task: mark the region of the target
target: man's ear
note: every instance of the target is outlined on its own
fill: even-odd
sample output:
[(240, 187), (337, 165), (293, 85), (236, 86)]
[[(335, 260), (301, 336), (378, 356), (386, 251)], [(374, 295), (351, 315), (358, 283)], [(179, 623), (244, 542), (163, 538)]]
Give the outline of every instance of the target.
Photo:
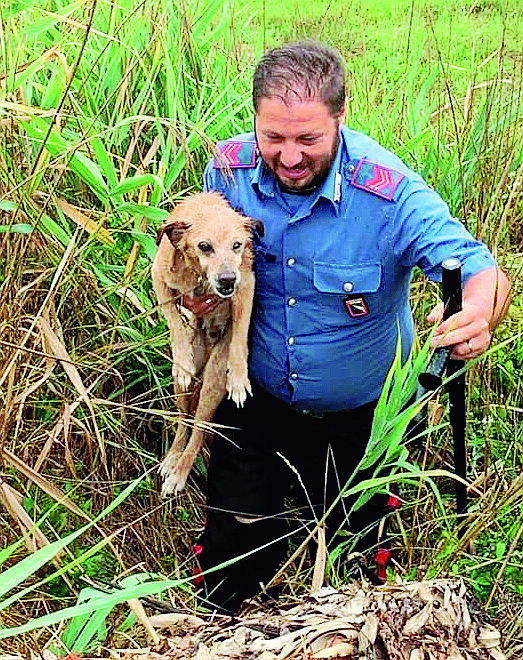
[(174, 248), (176, 249), (185, 232), (190, 228), (190, 224), (182, 221), (173, 221), (161, 227), (158, 232), (157, 239), (157, 243), (159, 244), (163, 235), (166, 235), (169, 240)]
[(341, 128), (345, 120), (346, 113), (346, 109), (344, 105), (342, 108), (336, 116), (338, 124), (338, 129), (342, 129)]

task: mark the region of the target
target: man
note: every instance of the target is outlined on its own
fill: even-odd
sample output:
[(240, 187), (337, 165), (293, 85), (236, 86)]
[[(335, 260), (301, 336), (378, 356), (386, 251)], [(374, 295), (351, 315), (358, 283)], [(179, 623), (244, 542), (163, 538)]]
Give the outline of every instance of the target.
[[(286, 551), (289, 526), (285, 519), (285, 500), (292, 482), (302, 501), (293, 527), (320, 519), (356, 468), (369, 437), (374, 408), (395, 353), (399, 331), (405, 358), (411, 348), (414, 330), (408, 299), (412, 267), (420, 266), (431, 279), (441, 279), (441, 261), (452, 256), (462, 260), (463, 310), (438, 326), (434, 342), (454, 347), (453, 356), (466, 360), (480, 355), (490, 344), (492, 331), (503, 315), (509, 289), (507, 277), (497, 268), (490, 252), (453, 219), (441, 198), (397, 158), (368, 137), (345, 128), (345, 71), (339, 53), (321, 44), (302, 42), (271, 50), (259, 62), (254, 73), (253, 92), (255, 131), (218, 144), (219, 155), (205, 170), (205, 188), (222, 192), (234, 208), (264, 224), (264, 234), (256, 243), (257, 290), (251, 327), (250, 374), (254, 392), (242, 410), (226, 400), (215, 417), (225, 428), (214, 437), (208, 476), (208, 519), (199, 550), (201, 567), (208, 569), (246, 553), (245, 559), (206, 576), (207, 596), (217, 606), (231, 612), (271, 579)], [(376, 498), (353, 513), (343, 500), (326, 520), (329, 540), (341, 527), (360, 536), (359, 550), (373, 545), (377, 536), (367, 528), (384, 514), (381, 498)], [(433, 310), (428, 320), (439, 323), (442, 309)]]

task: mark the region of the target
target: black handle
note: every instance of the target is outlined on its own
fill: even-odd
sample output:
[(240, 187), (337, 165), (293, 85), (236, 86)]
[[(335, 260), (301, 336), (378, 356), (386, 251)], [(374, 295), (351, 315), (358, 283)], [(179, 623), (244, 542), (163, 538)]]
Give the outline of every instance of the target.
[[(444, 261), (442, 265), (442, 297), (445, 305), (444, 309), (443, 318), (445, 320), (462, 309), (461, 263), (458, 258), (449, 258)], [(427, 391), (431, 391), (436, 389), (441, 386), (443, 378), (453, 347), (436, 348), (426, 370), (420, 374), (418, 380), (422, 388)]]
[[(452, 428), (454, 452), (454, 461), (456, 474), (465, 480), (467, 475), (466, 446), (465, 436), (466, 426), (466, 406), (465, 393), (466, 385), (464, 373), (458, 373), (463, 367), (463, 361), (449, 360), (453, 347), (435, 349), (426, 372), (419, 375), (419, 385), (417, 397), (421, 398), (426, 392), (437, 389), (441, 384), (445, 373), (450, 377), (446, 387), (449, 399), (449, 420)], [(442, 295), (445, 306), (443, 318), (446, 319), (462, 309), (461, 267), (459, 259), (451, 258), (444, 261), (442, 265)], [(456, 482), (456, 507), (458, 515), (466, 513), (467, 507), (467, 486), (461, 482)], [(463, 534), (463, 528), (460, 528), (459, 534)]]

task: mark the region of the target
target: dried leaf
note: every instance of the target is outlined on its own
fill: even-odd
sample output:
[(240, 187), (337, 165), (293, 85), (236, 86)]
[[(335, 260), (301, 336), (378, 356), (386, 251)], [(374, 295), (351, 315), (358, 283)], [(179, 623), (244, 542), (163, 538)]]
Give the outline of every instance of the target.
[(422, 600), (426, 602), (434, 602), (435, 598), (429, 585), (425, 582), (419, 582), (419, 588), (417, 589), (417, 593)]
[(448, 609), (450, 605), (452, 598), (452, 592), (449, 585), (447, 585), (444, 590), (443, 607), (446, 609)]
[(278, 637), (267, 640), (261, 639), (255, 639), (251, 646), (254, 651), (270, 650), (273, 651), (282, 650), (283, 648), (294, 649), (300, 645), (305, 637), (313, 628), (308, 626), (289, 633), (286, 633)]
[(192, 627), (197, 627), (205, 625), (205, 621), (199, 617), (188, 614), (180, 613), (176, 613), (168, 613), (151, 616), (148, 618), (151, 625), (157, 628), (166, 628), (178, 625), (182, 625), (186, 624)]
[(325, 577), (325, 572), (327, 557), (327, 551), (325, 531), (325, 526), (319, 526), (317, 530), (317, 547), (313, 574), (311, 588), (311, 593), (317, 592), (323, 585)]
[(360, 590), (357, 595), (351, 599), (347, 604), (345, 608), (345, 612), (347, 616), (353, 615), (354, 616), (361, 616), (366, 609), (368, 609), (369, 604), (369, 600)]
[(409, 656), (409, 660), (424, 660), (424, 652), (420, 649), (412, 649)]
[[(354, 651), (356, 642), (358, 639), (358, 631), (353, 628), (343, 629), (341, 620), (336, 627), (331, 625), (331, 632), (322, 632), (316, 637), (309, 635), (305, 645), (315, 658), (316, 654), (323, 650), (332, 648), (341, 644), (349, 645)], [(320, 657), (336, 657), (334, 656), (317, 656)]]
[(461, 605), (460, 609), (461, 613), (461, 624), (465, 632), (466, 632), (470, 629), (472, 624), (469, 610), (468, 605), (465, 599), (461, 599)]
[[(391, 658), (407, 660), (487, 660), (507, 660), (499, 646), (491, 647), (488, 652), (477, 646), (475, 633), (480, 625), (473, 611), (465, 615), (466, 593), (461, 598), (457, 592), (464, 587), (458, 580), (436, 579), (423, 584), (408, 583), (376, 587), (364, 584), (360, 589), (353, 583), (339, 590), (323, 589), (292, 608), (277, 612), (265, 610), (246, 619), (240, 619), (222, 629), (216, 620), (208, 624), (212, 632), (208, 634), (203, 623), (196, 631), (187, 634), (185, 651), (174, 645), (175, 655), (165, 654), (160, 657), (151, 652), (144, 660), (181, 660), (197, 647), (203, 633), (206, 646), (199, 652), (204, 660), (260, 658), (264, 660), (326, 660), (337, 658)], [(483, 643), (499, 643), (499, 633), (491, 627), (483, 626)], [(361, 613), (357, 622), (349, 622), (345, 613), (355, 606)], [(412, 638), (416, 630), (426, 637)], [(409, 636), (401, 636), (405, 627)], [(417, 612), (413, 617), (407, 617), (409, 612)], [(468, 631), (464, 625), (470, 619)], [(418, 648), (412, 650), (414, 640)]]
[(38, 322), (44, 336), (46, 344), (49, 350), (61, 363), (65, 371), (72, 383), (87, 406), (91, 415), (95, 432), (100, 450), (102, 463), (106, 465), (106, 456), (105, 447), (99, 432), (96, 420), (94, 409), (90, 400), (88, 392), (84, 385), (79, 373), (69, 356), (65, 347), (51, 327), (48, 321), (41, 317)]
[(313, 633), (308, 635), (307, 639), (307, 643), (311, 643), (315, 640), (327, 634), (338, 634), (342, 635), (348, 639), (356, 639), (358, 635), (357, 629), (352, 625), (348, 625), (344, 620), (340, 619), (325, 621), (321, 623), (314, 623), (314, 618), (308, 619), (308, 623), (314, 625)]
[(51, 651), (49, 649), (45, 649), (42, 654), (43, 660), (58, 660), (58, 656), (57, 656)]
[(208, 647), (204, 643), (200, 643), (195, 656), (195, 660), (218, 660), (218, 656), (210, 652)]
[(403, 634), (410, 635), (417, 634), (426, 624), (432, 611), (432, 603), (428, 603), (422, 610), (412, 617), (407, 621), (403, 628)]
[[(143, 306), (140, 300), (136, 294), (128, 287), (120, 287), (116, 289), (116, 293), (122, 298), (126, 299), (143, 314), (146, 314), (148, 310)], [(154, 319), (147, 315), (147, 320), (153, 327), (156, 323)]]
[(497, 629), (490, 625), (486, 625), (481, 627), (479, 633), (477, 637), (478, 642), (481, 647), (488, 649), (492, 649), (500, 645), (501, 637), (500, 633)]
[(26, 546), (30, 552), (34, 552), (39, 548), (49, 545), (49, 542), (45, 535), (36, 526), (21, 504), (22, 496), (6, 483), (0, 483), (0, 501), (11, 516), (18, 525), (24, 535), (29, 534), (26, 538)]
[(453, 649), (447, 656), (447, 660), (466, 660), (463, 656), (457, 649)]
[(455, 617), (451, 615), (447, 609), (442, 608), (438, 608), (434, 610), (434, 616), (437, 621), (443, 626), (449, 628), (453, 628), (456, 622)]
[(160, 643), (160, 637), (152, 625), (149, 619), (141, 602), (137, 599), (131, 599), (127, 601), (127, 602), (131, 610), (133, 611), (137, 618), (144, 628), (151, 642), (156, 645)]
[(101, 222), (97, 222), (78, 209), (74, 207), (64, 200), (59, 198), (55, 200), (57, 205), (62, 211), (62, 212), (75, 222), (79, 226), (86, 230), (90, 234), (95, 236), (102, 242), (107, 245), (112, 246), (116, 245), (116, 242), (107, 229)]
[(366, 617), (366, 621), (359, 634), (358, 638), (360, 651), (364, 651), (374, 644), (377, 636), (378, 628), (378, 618), (371, 612), (369, 612)]
[(90, 520), (89, 516), (78, 507), (66, 494), (40, 474), (34, 470), (28, 465), (14, 454), (4, 447), (2, 450), (2, 454), (9, 464), (29, 479), (43, 491), (56, 501), (59, 502), (72, 512), (85, 519)]
[(310, 658), (315, 660), (337, 658), (344, 658), (348, 657), (353, 656), (356, 650), (355, 645), (351, 644), (347, 642), (342, 642), (332, 646), (319, 651), (311, 655)]

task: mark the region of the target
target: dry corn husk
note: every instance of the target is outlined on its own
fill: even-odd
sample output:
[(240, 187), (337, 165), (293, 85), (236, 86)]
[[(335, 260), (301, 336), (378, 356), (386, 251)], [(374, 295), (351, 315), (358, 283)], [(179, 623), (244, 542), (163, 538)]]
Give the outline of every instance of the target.
[(462, 580), (439, 579), (425, 582), (408, 582), (377, 587), (366, 583), (354, 583), (337, 590), (326, 587), (294, 603), (270, 610), (251, 604), (247, 615), (232, 618), (216, 616), (206, 623), (193, 617), (180, 621), (176, 631), (172, 628), (157, 647), (138, 650), (112, 650), (111, 657), (116, 660), (178, 660), (189, 658), (200, 660), (223, 660), (228, 658), (242, 660), (323, 660), (356, 658), (360, 660), (505, 660), (499, 631), (487, 622), (476, 606), (469, 607), (470, 600)]

